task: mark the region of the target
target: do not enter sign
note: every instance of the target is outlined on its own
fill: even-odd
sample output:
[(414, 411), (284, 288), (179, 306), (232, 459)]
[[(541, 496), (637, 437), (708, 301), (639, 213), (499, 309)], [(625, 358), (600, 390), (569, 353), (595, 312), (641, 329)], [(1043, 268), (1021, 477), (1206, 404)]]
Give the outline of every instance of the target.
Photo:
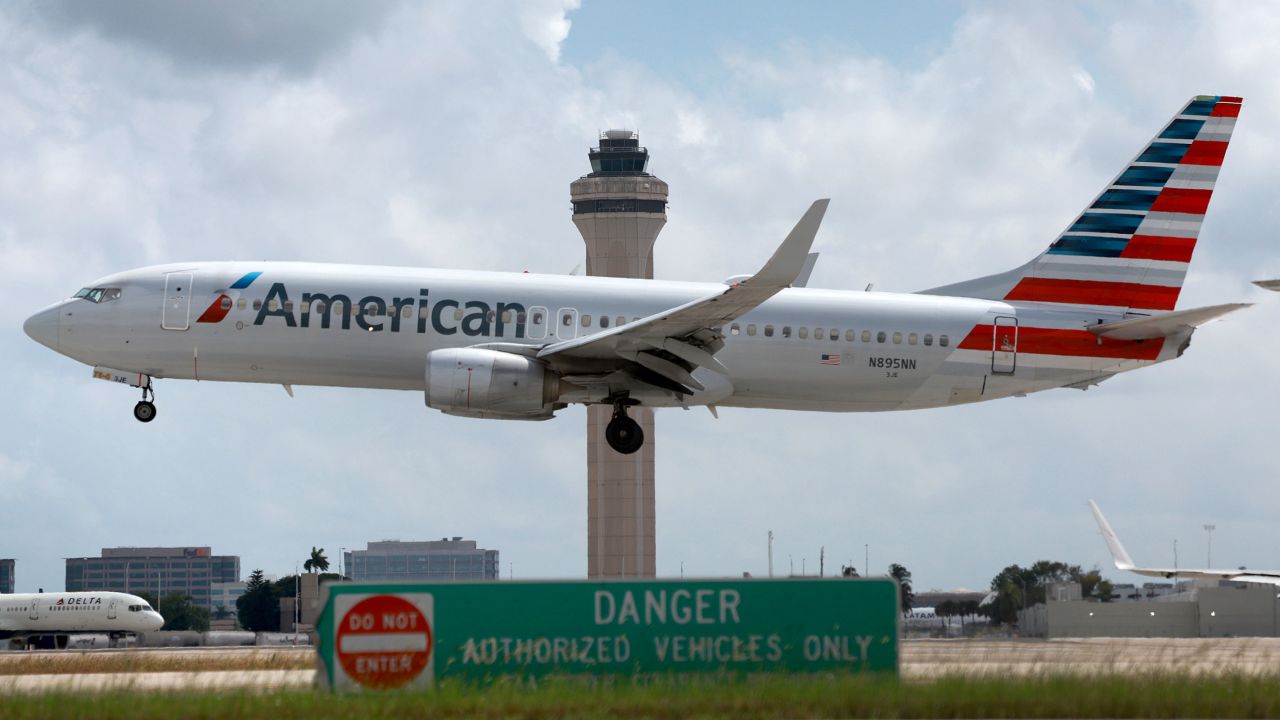
[(434, 634), (433, 627), (433, 601), (430, 593), (411, 593), (398, 595), (340, 596), (335, 607), (335, 617), (338, 621), (334, 648), (337, 661), (335, 685), (376, 689), (392, 689), (415, 685), (429, 685), (432, 679)]

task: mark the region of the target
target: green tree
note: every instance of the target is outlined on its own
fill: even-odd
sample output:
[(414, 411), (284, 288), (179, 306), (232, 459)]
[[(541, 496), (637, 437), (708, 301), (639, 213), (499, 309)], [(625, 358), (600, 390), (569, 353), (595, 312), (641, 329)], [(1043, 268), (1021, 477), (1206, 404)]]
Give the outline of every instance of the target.
[(901, 611), (905, 613), (909, 612), (913, 606), (914, 596), (911, 583), (911, 575), (910, 571), (900, 564), (894, 563), (889, 566), (889, 574), (899, 582), (900, 588)]
[(179, 631), (186, 630), (204, 632), (209, 629), (210, 611), (206, 608), (196, 605), (190, 596), (180, 592), (172, 592), (164, 597), (161, 601), (159, 611), (165, 621), (163, 630)]
[(986, 612), (994, 623), (1012, 623), (1016, 620), (1018, 610), (1045, 602), (1047, 585), (1060, 582), (1075, 582), (1081, 585), (1082, 597), (1100, 596), (1109, 599), (1111, 590), (1110, 584), (1102, 578), (1099, 570), (1084, 571), (1080, 566), (1056, 561), (1040, 560), (1025, 568), (1018, 565), (1011, 565), (1005, 568), (992, 580), (991, 589), (997, 593), (996, 601), (986, 607)]
[(850, 578), (855, 578), (860, 577), (855, 567), (851, 565), (847, 566), (842, 566), (842, 570), (841, 573), (843, 577)]
[(314, 572), (324, 572), (328, 570), (331, 565), (325, 556), (323, 548), (316, 548), (314, 545), (311, 550), (310, 557), (303, 565), (305, 571), (309, 573)]
[(255, 632), (268, 631), (279, 631), (279, 602), (271, 582), (266, 580), (262, 570), (256, 568), (251, 574), (246, 586), (246, 591), (236, 601), (238, 619), (241, 627)]

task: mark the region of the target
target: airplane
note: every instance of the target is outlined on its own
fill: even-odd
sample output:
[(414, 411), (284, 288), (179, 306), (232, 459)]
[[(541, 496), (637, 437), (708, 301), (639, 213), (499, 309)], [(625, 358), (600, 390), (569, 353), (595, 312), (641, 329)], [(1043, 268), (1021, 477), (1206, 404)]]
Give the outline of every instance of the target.
[(1117, 569), (1145, 576), (1167, 578), (1180, 577), (1280, 585), (1280, 571), (1264, 571), (1240, 569), (1223, 569), (1141, 568), (1136, 566), (1094, 501), (1090, 499), (1088, 504), (1103, 535)]
[(165, 620), (146, 600), (131, 594), (104, 591), (94, 592), (0, 594), (0, 639), (7, 639), (11, 647), (24, 646), (31, 642), (52, 649), (66, 647), (69, 634), (88, 633), (105, 634), (114, 639), (142, 632), (160, 630)]
[(737, 407), (824, 411), (883, 411), (942, 407), (1064, 388), (1087, 389), (1115, 375), (1177, 358), (1186, 350), (1195, 329), (1247, 303), (1174, 310), (1242, 100), (1235, 96), (1197, 96), (1184, 105), (1040, 256), (1011, 271), (913, 293), (860, 292), (797, 287), (829, 201), (815, 201), (759, 272), (711, 283), (284, 262), (190, 262), (141, 268), (104, 277), (28, 318), (23, 330), (41, 344), (92, 367), (94, 377), (141, 388), (135, 419), (152, 422), (156, 379), (183, 379), (281, 384), (292, 397), (294, 384), (422, 391), (428, 407), (453, 415), (490, 419), (547, 420), (572, 403), (612, 406), (605, 439), (617, 453), (635, 453), (644, 443), (642, 429), (627, 413), (632, 406), (663, 407)]
[(1280, 292), (1280, 279), (1274, 279), (1272, 280), (1268, 280), (1254, 281), (1254, 284), (1264, 289)]

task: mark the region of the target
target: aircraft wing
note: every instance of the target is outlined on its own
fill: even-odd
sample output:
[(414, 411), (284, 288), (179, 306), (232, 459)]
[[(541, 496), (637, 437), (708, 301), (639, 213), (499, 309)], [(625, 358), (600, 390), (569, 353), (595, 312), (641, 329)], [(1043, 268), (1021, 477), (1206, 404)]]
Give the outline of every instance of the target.
[(829, 202), (823, 199), (814, 202), (765, 265), (754, 275), (719, 292), (621, 326), (588, 336), (549, 344), (539, 350), (537, 356), (566, 374), (578, 376), (589, 373), (599, 376), (619, 372), (631, 372), (644, 381), (678, 393), (689, 394), (703, 386), (689, 374), (699, 366), (725, 371), (714, 355), (723, 345), (722, 325), (746, 313), (797, 281), (805, 268), (808, 254)]
[(1196, 578), (1280, 585), (1280, 572), (1239, 569), (1179, 568), (1148, 568), (1136, 567), (1132, 560), (1096, 504), (1092, 499), (1087, 502), (1110, 550), (1115, 565), (1118, 569), (1145, 576), (1165, 578)]
[(1254, 284), (1265, 289), (1275, 291), (1280, 291), (1280, 279), (1270, 280), (1254, 281)]
[(1183, 329), (1194, 329), (1234, 311), (1249, 307), (1252, 303), (1233, 303), (1186, 310), (1090, 326), (1088, 330), (1098, 336), (1121, 340), (1141, 340), (1162, 338)]

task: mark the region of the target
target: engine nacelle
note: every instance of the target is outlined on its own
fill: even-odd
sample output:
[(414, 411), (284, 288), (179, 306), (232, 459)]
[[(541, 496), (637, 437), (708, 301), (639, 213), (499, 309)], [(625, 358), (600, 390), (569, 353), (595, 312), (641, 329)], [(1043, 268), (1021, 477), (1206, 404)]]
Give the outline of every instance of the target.
[(516, 354), (486, 349), (458, 348), (436, 350), (428, 353), (425, 372), (426, 385), (425, 398), (427, 406), (449, 414), (480, 418), (542, 420), (550, 418), (558, 407), (555, 403), (560, 393), (559, 379), (542, 362)]

